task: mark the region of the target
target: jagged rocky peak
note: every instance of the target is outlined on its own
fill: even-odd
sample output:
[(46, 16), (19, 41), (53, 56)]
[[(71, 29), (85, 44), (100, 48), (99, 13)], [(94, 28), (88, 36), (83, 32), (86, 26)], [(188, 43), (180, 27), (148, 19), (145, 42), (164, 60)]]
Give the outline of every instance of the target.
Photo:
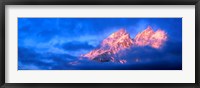
[(109, 38), (104, 39), (101, 45), (103, 46), (107, 46), (116, 48), (123, 47), (127, 47), (133, 44), (133, 40), (131, 39), (130, 34), (127, 33), (125, 29), (121, 29), (119, 30), (116, 32), (115, 32), (108, 37)]
[(149, 26), (143, 31), (152, 32), (153, 32), (153, 30), (151, 26)]
[(122, 29), (118, 30), (118, 31), (111, 34), (108, 38), (116, 38), (121, 36), (122, 35), (127, 35), (128, 34), (125, 29)]
[(148, 39), (153, 33), (154, 35), (154, 32), (152, 28), (150, 27), (152, 26), (148, 26), (145, 30), (139, 33), (138, 33), (134, 39), (135, 39), (137, 43), (138, 40), (143, 40), (144, 41)]
[(145, 30), (138, 34), (136, 36), (134, 39), (134, 45), (141, 46), (146, 46), (148, 45), (154, 48), (158, 48), (162, 46), (161, 45), (167, 40), (167, 33), (164, 31), (160, 30), (160, 29), (154, 32), (152, 28), (149, 26), (145, 29)]

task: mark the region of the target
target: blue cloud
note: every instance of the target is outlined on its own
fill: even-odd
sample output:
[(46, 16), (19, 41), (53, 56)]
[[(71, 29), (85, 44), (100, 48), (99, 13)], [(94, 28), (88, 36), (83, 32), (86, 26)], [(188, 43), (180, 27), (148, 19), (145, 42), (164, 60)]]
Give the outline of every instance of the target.
[[(130, 69), (181, 69), (182, 63), (182, 18), (18, 18), (18, 70), (29, 70), (33, 69), (46, 70), (54, 69), (52, 70), (73, 69), (125, 69), (123, 70)], [(137, 64), (135, 63), (127, 65), (122, 65), (107, 63), (100, 64), (95, 62), (89, 62), (86, 60), (79, 61), (84, 64), (73, 66), (68, 63), (79, 60), (79, 56), (92, 50), (99, 46), (102, 40), (107, 37), (114, 32), (121, 28), (125, 28), (130, 34), (133, 39), (137, 34), (145, 29), (148, 25), (152, 26), (153, 30), (161, 29), (167, 32), (169, 42), (168, 40), (162, 49), (158, 51), (150, 47), (134, 47), (133, 50), (138, 52), (133, 53), (132, 51), (126, 52), (128, 55), (124, 57), (131, 59), (129, 60), (134, 60), (134, 58), (140, 58), (144, 60), (151, 59), (154, 61), (147, 63), (143, 63)], [(107, 67), (105, 68), (101, 66)]]
[(33, 50), (34, 49), (29, 49), (20, 47), (18, 49), (18, 69), (21, 70), (40, 70), (38, 69), (43, 70), (41, 69), (46, 70), (50, 70), (55, 68), (56, 67), (60, 67), (57, 69), (60, 69), (62, 65), (67, 65), (67, 62), (73, 61), (77, 59), (76, 57), (71, 55), (65, 54), (56, 54), (48, 52), (44, 53), (38, 53)]
[(68, 42), (61, 45), (62, 48), (68, 51), (72, 51), (83, 50), (90, 50), (95, 48), (95, 47), (91, 45), (87, 42), (83, 42), (73, 41), (72, 42)]

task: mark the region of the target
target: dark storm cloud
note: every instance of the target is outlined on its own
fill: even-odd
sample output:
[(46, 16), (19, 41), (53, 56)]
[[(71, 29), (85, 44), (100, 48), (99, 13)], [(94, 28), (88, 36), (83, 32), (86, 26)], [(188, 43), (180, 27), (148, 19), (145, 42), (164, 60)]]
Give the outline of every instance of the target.
[(127, 54), (126, 55), (125, 57), (130, 58), (130, 57), (135, 58), (149, 58), (161, 60), (161, 59), (166, 58), (172, 56), (177, 56), (182, 57), (182, 43), (180, 42), (166, 41), (166, 42), (161, 48), (157, 49), (153, 48), (149, 46), (141, 46), (139, 47), (133, 46), (131, 49), (123, 51), (122, 50), (122, 54), (123, 52)]
[(65, 65), (67, 62), (76, 60), (76, 57), (66, 54), (62, 54), (46, 53), (38, 53), (33, 50), (34, 49), (29, 49), (20, 47), (18, 49), (18, 69), (21, 70), (31, 69), (34, 70), (40, 69), (44, 69), (48, 70), (49, 69), (53, 69), (53, 67), (57, 67), (63, 65), (61, 64)]
[(31, 50), (24, 48), (18, 48), (18, 66), (19, 68), (17, 69), (45, 69), (43, 67), (47, 68), (48, 66), (48, 64), (44, 62), (40, 61), (38, 57), (40, 57), (40, 54), (35, 53), (33, 50)]
[[(134, 64), (130, 62), (133, 61), (137, 59), (141, 60), (139, 61), (146, 63), (142, 66), (141, 66), (142, 68), (141, 69), (173, 69), (181, 70), (182, 68), (182, 44), (181, 42), (167, 41), (164, 46), (159, 49), (156, 49), (149, 46), (139, 47), (132, 47), (131, 49), (123, 51), (121, 52), (125, 53), (125, 55), (121, 57), (125, 57), (123, 58), (129, 61), (128, 62), (130, 65), (129, 69), (131, 69), (131, 64)], [(139, 69), (134, 67), (133, 67), (132, 69)], [(144, 65), (145, 68), (143, 68)]]
[(87, 42), (83, 42), (73, 41), (72, 42), (68, 42), (61, 45), (61, 49), (62, 48), (68, 51), (73, 51), (76, 50), (74, 51), (81, 50), (90, 50), (95, 48), (95, 47), (91, 45)]

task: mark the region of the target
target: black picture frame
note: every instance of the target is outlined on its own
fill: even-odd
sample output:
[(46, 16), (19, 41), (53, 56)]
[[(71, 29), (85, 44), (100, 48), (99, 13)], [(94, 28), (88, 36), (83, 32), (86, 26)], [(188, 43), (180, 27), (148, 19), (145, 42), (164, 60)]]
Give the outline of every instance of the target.
[[(199, 49), (200, 26), (200, 0), (0, 0), (0, 33), (1, 31), (0, 38), (0, 87), (5, 88), (96, 88), (108, 88), (112, 87), (119, 88), (146, 88), (199, 88), (200, 86), (200, 66), (199, 53), (200, 47)], [(5, 6), (8, 5), (195, 5), (195, 83), (91, 83), (41, 83), (5, 83), (5, 75), (6, 77), (5, 70), (5, 38), (6, 40), (5, 33)]]

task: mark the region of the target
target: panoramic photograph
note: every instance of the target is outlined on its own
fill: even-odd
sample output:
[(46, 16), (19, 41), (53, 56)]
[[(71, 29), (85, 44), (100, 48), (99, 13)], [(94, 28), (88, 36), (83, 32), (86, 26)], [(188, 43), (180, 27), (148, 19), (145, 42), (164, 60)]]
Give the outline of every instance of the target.
[(19, 17), (18, 20), (18, 70), (182, 70), (182, 18), (115, 18), (66, 18), (37, 18)]

